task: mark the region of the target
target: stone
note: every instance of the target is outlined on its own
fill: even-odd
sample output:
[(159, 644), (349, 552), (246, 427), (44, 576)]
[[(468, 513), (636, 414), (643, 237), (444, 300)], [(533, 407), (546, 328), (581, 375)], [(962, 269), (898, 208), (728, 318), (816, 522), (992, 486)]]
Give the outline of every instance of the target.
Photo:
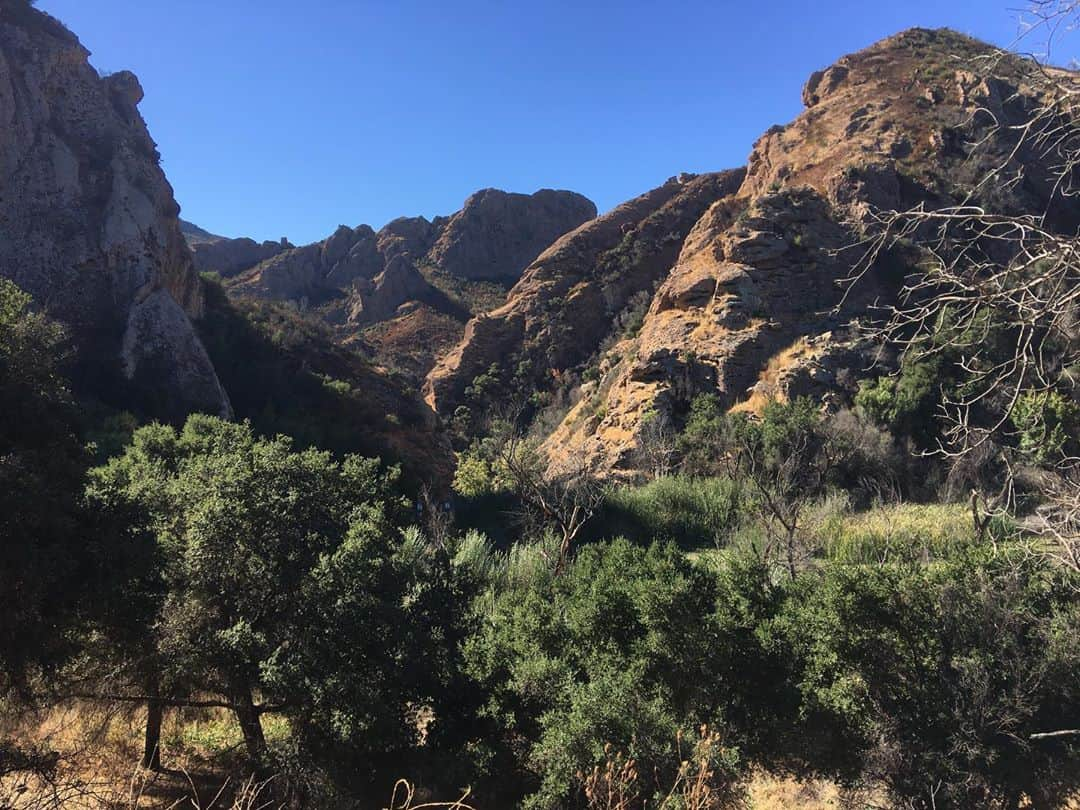
[(110, 402), (125, 395), (104, 381), (111, 367), (137, 387), (154, 390), (155, 416), (173, 419), (193, 410), (230, 414), (229, 401), (191, 323), (203, 313), (204, 291), (178, 222), (179, 207), (159, 164), (159, 155), (137, 107), (144, 93), (136, 77), (126, 70), (102, 79), (76, 37), (43, 12), (30, 9), (16, 21), (3, 14), (0, 21), (0, 274), (16, 282), (43, 308), (69, 328), (77, 348), (75, 378), (77, 385)]

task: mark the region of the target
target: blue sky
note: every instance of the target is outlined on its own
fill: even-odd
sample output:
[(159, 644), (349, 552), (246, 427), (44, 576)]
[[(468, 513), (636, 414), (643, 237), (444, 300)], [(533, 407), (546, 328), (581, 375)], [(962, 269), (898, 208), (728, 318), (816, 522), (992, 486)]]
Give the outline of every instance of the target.
[(452, 213), (473, 190), (490, 186), (529, 193), (541, 187), (570, 188), (591, 197), (603, 211), (676, 175), (744, 164), (754, 140), (770, 125), (788, 121), (800, 112), (800, 88), (810, 72), (907, 26), (949, 26), (1005, 46), (1017, 32), (1016, 0), (873, 0), (654, 2), (419, 0), (186, 0), (39, 0), (39, 6), (62, 20), (81, 37), (99, 71), (130, 69), (138, 74), (148, 95), (141, 105), (186, 218), (220, 234), (307, 242), (323, 238), (339, 224), (379, 226), (399, 215)]

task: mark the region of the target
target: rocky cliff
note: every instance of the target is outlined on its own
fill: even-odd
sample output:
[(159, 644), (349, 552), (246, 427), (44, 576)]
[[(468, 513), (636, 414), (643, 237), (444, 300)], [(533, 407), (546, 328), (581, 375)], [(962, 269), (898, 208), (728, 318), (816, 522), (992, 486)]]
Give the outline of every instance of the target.
[[(467, 317), (490, 307), (491, 298), (499, 299), (533, 259), (552, 242), (596, 215), (595, 205), (581, 195), (565, 191), (542, 190), (528, 196), (489, 189), (474, 193), (457, 213), (430, 221), (422, 217), (396, 219), (377, 232), (369, 226), (340, 227), (324, 242), (284, 250), (267, 243), (272, 255), (235, 273), (236, 240), (198, 245), (196, 251), (197, 261), (207, 260), (203, 268), (225, 276), (230, 293), (237, 298), (290, 302), (333, 326), (342, 341), (365, 347), (371, 357), (410, 373), (418, 383), (434, 363), (437, 352), (459, 339)], [(418, 345), (413, 339), (420, 332), (431, 338)]]
[[(702, 179), (671, 183), (611, 213), (559, 241), (527, 270), (502, 308), (468, 323), (463, 340), (429, 374), (425, 396), (440, 413), (486, 406), (475, 401), (478, 377), (511, 390), (525, 373), (543, 391), (571, 382), (570, 409), (543, 445), (553, 465), (584, 459), (598, 470), (633, 470), (643, 439), (643, 426), (659, 417), (678, 425), (695, 394), (713, 392), (730, 408), (754, 410), (772, 396), (850, 394), (851, 371), (862, 371), (867, 363), (853, 324), (867, 315), (871, 302), (892, 297), (904, 272), (904, 257), (884, 254), (845, 299), (845, 283), (860, 252), (856, 248), (873, 211), (949, 205), (969, 198), (974, 180), (998, 164), (1006, 178), (1025, 168), (1023, 184), (997, 183), (977, 189), (973, 201), (1004, 212), (1043, 213), (1067, 230), (1080, 224), (1076, 203), (1052, 202), (1050, 156), (1020, 147), (1007, 125), (1021, 121), (1035, 104), (1020, 61), (953, 32), (915, 29), (890, 38), (811, 76), (802, 96), (807, 110), (789, 125), (770, 129), (755, 145), (745, 171), (719, 176), (666, 234), (670, 243), (643, 274), (640, 262), (619, 260), (613, 279), (643, 279), (624, 288), (647, 293), (639, 328), (610, 334), (610, 313), (627, 299), (610, 293), (612, 282), (597, 283), (614, 256), (626, 253), (629, 245), (614, 248), (619, 233), (634, 241), (643, 228), (632, 223), (657, 211)], [(609, 227), (600, 250), (588, 236)], [(994, 79), (982, 74), (992, 63)]]
[(192, 325), (204, 308), (203, 290), (178, 225), (178, 207), (159, 164), (159, 154), (137, 109), (143, 94), (137, 78), (126, 71), (101, 78), (77, 38), (56, 21), (22, 3), (9, 0), (0, 6), (0, 272), (24, 288), (36, 302), (68, 326), (78, 347), (77, 383), (106, 398), (123, 388), (159, 416), (173, 417), (195, 409), (230, 414), (229, 400)]
[(596, 205), (582, 195), (564, 191), (542, 190), (531, 195), (508, 193), (493, 189), (485, 189), (471, 196), (460, 211), (449, 218), (429, 253), (428, 260), (434, 266), (454, 276), (474, 280), (516, 281), (530, 262), (559, 237), (597, 215)]
[[(0, 0), (0, 273), (12, 279), (69, 329), (77, 348), (76, 382), (80, 393), (144, 416), (179, 420), (196, 410), (248, 418), (264, 433), (288, 432), (302, 443), (379, 455), (402, 463), (416, 480), (444, 480), (452, 466), (452, 454), (433, 413), (413, 390), (286, 311), (260, 304), (235, 307), (217, 285), (201, 281), (185, 236), (220, 270), (291, 251), (292, 245), (224, 239), (178, 221), (179, 208), (159, 164), (159, 154), (138, 111), (143, 89), (130, 72), (100, 77), (76, 37), (55, 20), (21, 0)], [(325, 263), (329, 275), (368, 272), (349, 263), (363, 260), (352, 232), (321, 245), (312, 261)], [(372, 276), (384, 269), (371, 233)], [(392, 272), (383, 284), (400, 291), (401, 279)], [(406, 243), (410, 228), (390, 228), (400, 232)]]
[(735, 191), (744, 177), (741, 170), (695, 177), (683, 175), (587, 223), (555, 242), (527, 268), (504, 306), (469, 321), (462, 342), (442, 359), (428, 377), (426, 391), (427, 400), (443, 414), (452, 414), (458, 407), (469, 404), (465, 395), (473, 379), (496, 365), (504, 383), (510, 384), (509, 375), (523, 371), (515, 383), (545, 388), (562, 372), (586, 361), (619, 324), (626, 307), (634, 305), (635, 296), (649, 295), (671, 266), (689, 229), (712, 203)]
[(250, 238), (227, 238), (212, 234), (199, 227), (181, 220), (181, 230), (194, 258), (194, 266), (198, 272), (216, 273), (223, 278), (230, 278), (247, 270), (258, 264), (295, 247), (284, 237), (278, 241), (265, 241), (260, 243)]

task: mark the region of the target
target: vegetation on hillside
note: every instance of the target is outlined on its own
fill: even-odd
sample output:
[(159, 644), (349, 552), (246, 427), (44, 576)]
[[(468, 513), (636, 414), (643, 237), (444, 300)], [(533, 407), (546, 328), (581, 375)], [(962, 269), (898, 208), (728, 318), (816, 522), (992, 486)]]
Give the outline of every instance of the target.
[[(573, 460), (556, 466), (543, 454), (545, 408), (563, 406), (529, 383), (546, 372), (522, 357), (504, 357), (474, 379), (456, 421), (460, 453), (450, 499), (433, 484), (411, 500), (400, 468), (384, 460), (428, 429), (421, 405), (287, 307), (231, 303), (211, 280), (201, 333), (239, 418), (235, 422), (195, 413), (181, 425), (140, 424), (128, 413), (92, 419), (73, 397), (65, 373), (67, 336), (14, 285), (0, 280), (0, 807), (46, 810), (77, 794), (83, 806), (109, 807), (81, 782), (96, 763), (39, 719), (50, 711), (99, 712), (139, 727), (138, 750), (128, 752), (137, 785), (185, 764), (192, 751), (241, 785), (235, 807), (364, 808), (394, 793), (393, 807), (425, 806), (429, 797), (466, 795), (470, 807), (538, 810), (719, 810), (747, 807), (753, 773), (832, 782), (847, 805), (927, 810), (1064, 806), (1080, 792), (1080, 425), (1076, 241), (1034, 217), (1009, 217), (964, 206), (947, 212), (916, 210), (879, 216), (867, 229), (869, 250), (910, 259), (907, 289), (878, 334), (896, 363), (852, 384), (838, 401), (762, 398), (760, 412), (730, 411), (713, 391), (686, 398), (668, 412), (647, 411), (636, 457), (638, 478), (618, 480)], [(1078, 164), (1073, 111), (1051, 97), (1049, 116), (1068, 187)], [(437, 479), (433, 458), (404, 453), (417, 479)], [(630, 241), (603, 263), (612, 274), (636, 261)], [(636, 329), (639, 300), (616, 325)]]

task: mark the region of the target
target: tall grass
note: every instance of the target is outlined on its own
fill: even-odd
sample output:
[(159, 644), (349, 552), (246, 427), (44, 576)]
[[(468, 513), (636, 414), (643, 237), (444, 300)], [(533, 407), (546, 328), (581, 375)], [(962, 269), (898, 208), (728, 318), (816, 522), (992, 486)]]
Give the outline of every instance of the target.
[(640, 486), (618, 488), (612, 492), (589, 529), (589, 539), (612, 538), (620, 535), (635, 542), (670, 541), (686, 550), (724, 546), (739, 523), (742, 494), (738, 484), (726, 478), (702, 478), (683, 476), (672, 476), (658, 479)]
[[(946, 557), (976, 543), (970, 511), (962, 504), (897, 504), (877, 507), (865, 512), (855, 513), (833, 512), (817, 523), (813, 529), (827, 558), (837, 562), (856, 564), (879, 564), (895, 562), (928, 562)], [(991, 526), (991, 536), (996, 540), (1006, 539), (1015, 533), (1013, 525), (999, 520)]]

